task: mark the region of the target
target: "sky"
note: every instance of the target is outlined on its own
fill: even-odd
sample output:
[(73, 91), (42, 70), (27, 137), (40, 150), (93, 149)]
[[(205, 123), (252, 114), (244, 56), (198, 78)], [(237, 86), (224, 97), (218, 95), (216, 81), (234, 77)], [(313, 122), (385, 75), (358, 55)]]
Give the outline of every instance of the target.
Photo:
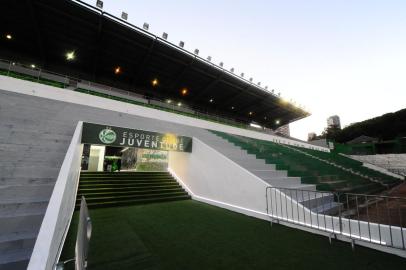
[[(327, 125), (326, 120), (329, 116), (336, 115), (340, 117), (342, 126), (406, 108), (406, 0), (400, 0), (264, 0), (150, 0), (146, 1), (134, 0), (104, 0), (104, 10), (119, 17), (123, 10), (129, 14), (128, 21), (141, 27), (145, 21), (150, 25), (149, 32), (160, 36), (164, 31), (169, 34), (168, 40), (176, 45), (181, 40), (185, 42), (185, 49), (192, 51), (198, 48), (202, 57), (212, 56), (212, 61), (216, 63), (223, 62), (226, 69), (234, 67), (237, 74), (242, 72), (281, 94), (285, 99), (292, 99), (306, 108), (313, 115), (290, 124), (291, 136), (306, 140), (309, 132), (321, 133)], [(90, 4), (95, 5), (96, 0), (86, 0)]]

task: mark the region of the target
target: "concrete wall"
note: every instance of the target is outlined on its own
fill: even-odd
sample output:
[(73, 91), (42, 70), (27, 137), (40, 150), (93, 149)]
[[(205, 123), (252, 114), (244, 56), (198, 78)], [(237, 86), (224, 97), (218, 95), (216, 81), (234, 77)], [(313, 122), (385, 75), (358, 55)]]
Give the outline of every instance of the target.
[(258, 218), (267, 219), (266, 214), (266, 208), (265, 191), (268, 184), (259, 178), (196, 138), (193, 138), (193, 153), (169, 152), (169, 170), (177, 179), (191, 194), (194, 199), (205, 202)]
[(45, 85), (4, 76), (0, 76), (0, 89), (8, 91), (30, 95), (61, 101), (104, 109), (122, 113), (141, 116), (159, 120), (206, 129), (210, 129), (228, 133), (281, 143), (315, 149), (322, 151), (329, 151), (329, 149), (308, 144), (273, 135), (243, 129), (185, 116), (144, 107), (99, 97), (72, 91), (65, 90)]

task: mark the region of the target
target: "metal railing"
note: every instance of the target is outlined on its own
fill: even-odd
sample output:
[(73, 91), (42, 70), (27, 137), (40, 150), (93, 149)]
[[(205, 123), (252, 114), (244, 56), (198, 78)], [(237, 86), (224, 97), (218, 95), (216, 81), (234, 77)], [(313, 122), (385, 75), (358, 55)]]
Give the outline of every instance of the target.
[(139, 105), (167, 111), (209, 121), (213, 121), (228, 125), (264, 133), (272, 133), (272, 131), (266, 128), (260, 129), (252, 127), (245, 122), (234, 118), (229, 118), (222, 115), (211, 113), (194, 106), (189, 106), (181, 101), (181, 106), (178, 106), (179, 102), (173, 101), (170, 103), (166, 100), (155, 98), (146, 97), (131, 91), (127, 91), (117, 88), (96, 83), (70, 76), (46, 70), (34, 65), (23, 64), (8, 60), (0, 59), (0, 71), (4, 71), (0, 75), (4, 75), (32, 81), (71, 90), (75, 90), (79, 88), (84, 90), (88, 93), (94, 92), (110, 96), (113, 98), (123, 98), (129, 101), (134, 101)]
[(353, 245), (355, 240), (358, 240), (398, 249), (406, 250), (406, 198), (375, 195), (328, 192), (286, 188), (266, 187), (266, 206), (267, 214), (270, 218), (271, 223), (282, 221), (326, 232), (332, 236), (341, 235), (350, 238)]

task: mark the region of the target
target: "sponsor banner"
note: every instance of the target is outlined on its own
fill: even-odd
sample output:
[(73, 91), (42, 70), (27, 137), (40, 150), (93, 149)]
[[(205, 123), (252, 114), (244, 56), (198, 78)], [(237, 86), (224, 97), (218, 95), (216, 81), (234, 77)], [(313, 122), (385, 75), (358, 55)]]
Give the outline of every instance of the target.
[(118, 127), (88, 123), (83, 123), (82, 139), (82, 143), (87, 144), (94, 144), (123, 147), (134, 147), (147, 149), (171, 151), (188, 152), (192, 152), (192, 137), (181, 136), (170, 133), (162, 133)]

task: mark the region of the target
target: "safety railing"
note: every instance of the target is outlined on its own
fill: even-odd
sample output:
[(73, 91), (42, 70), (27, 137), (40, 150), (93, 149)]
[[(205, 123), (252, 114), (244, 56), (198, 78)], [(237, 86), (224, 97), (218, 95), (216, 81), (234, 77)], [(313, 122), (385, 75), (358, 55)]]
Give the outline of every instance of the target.
[(219, 123), (232, 126), (264, 133), (272, 133), (271, 130), (264, 128), (261, 129), (252, 127), (242, 120), (236, 118), (232, 118), (207, 111), (195, 106), (189, 106), (183, 102), (177, 102), (173, 100), (164, 100), (154, 97), (147, 97), (137, 94), (132, 91), (127, 91), (113, 87), (101, 84), (46, 70), (34, 65), (28, 65), (8, 60), (0, 59), (0, 75), (10, 76), (66, 89), (75, 90), (90, 94), (103, 96), (109, 98), (152, 108), (171, 112), (195, 118)]
[(364, 241), (371, 243), (398, 249), (406, 250), (406, 198), (375, 195), (342, 193), (306, 190), (286, 188), (266, 187), (266, 206), (267, 214), (270, 218), (271, 223), (282, 221), (326, 232), (334, 236), (341, 235), (350, 238), (353, 245), (355, 240)]

